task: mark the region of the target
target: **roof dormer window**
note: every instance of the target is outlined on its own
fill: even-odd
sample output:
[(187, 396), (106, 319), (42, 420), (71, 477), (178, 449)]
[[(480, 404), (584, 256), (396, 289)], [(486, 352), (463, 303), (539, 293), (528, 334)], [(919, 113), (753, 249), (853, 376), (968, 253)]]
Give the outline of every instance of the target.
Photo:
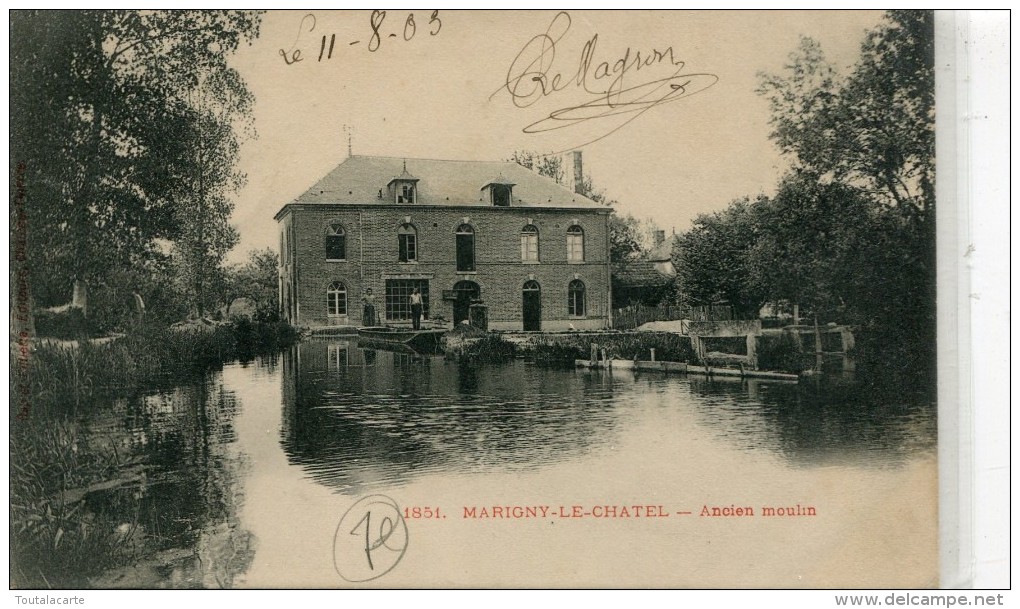
[(411, 175), (408, 171), (405, 161), (401, 175), (394, 178), (389, 182), (388, 187), (393, 195), (395, 204), (413, 204), (417, 202), (417, 183), (419, 179)]
[(488, 191), (489, 200), (493, 206), (510, 206), (512, 201), (512, 189), (515, 184), (507, 180), (501, 175), (499, 177), (482, 187), (482, 191)]

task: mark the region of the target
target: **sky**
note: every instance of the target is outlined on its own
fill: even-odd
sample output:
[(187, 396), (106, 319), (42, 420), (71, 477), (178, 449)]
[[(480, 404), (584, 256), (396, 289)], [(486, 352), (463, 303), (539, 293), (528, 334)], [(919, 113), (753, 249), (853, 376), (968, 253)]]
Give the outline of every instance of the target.
[(719, 210), (736, 198), (771, 192), (788, 165), (768, 138), (768, 101), (755, 93), (759, 72), (781, 73), (803, 35), (819, 40), (828, 59), (845, 73), (855, 60), (866, 31), (881, 23), (880, 11), (574, 11), (559, 15), (556, 11), (315, 11), (266, 12), (258, 39), (230, 59), (254, 93), (257, 138), (244, 143), (239, 164), (249, 179), (237, 196), (233, 221), (242, 238), (231, 259), (241, 261), (250, 249), (276, 246), (274, 214), (348, 157), (348, 144), (355, 155), (472, 160), (506, 160), (517, 150), (557, 153), (582, 150), (585, 173), (618, 204), (617, 210), (677, 232), (686, 231), (697, 214)]

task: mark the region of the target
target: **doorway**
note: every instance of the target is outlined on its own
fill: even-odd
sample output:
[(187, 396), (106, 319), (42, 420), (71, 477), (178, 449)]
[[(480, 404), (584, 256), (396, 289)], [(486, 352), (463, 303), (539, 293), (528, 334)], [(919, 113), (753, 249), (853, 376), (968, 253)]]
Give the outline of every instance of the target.
[(541, 292), (539, 284), (535, 280), (530, 280), (525, 283), (523, 287), (523, 331), (541, 331)]
[(469, 319), (470, 308), (470, 304), (474, 301), (480, 300), (480, 288), (477, 283), (470, 281), (459, 281), (454, 285), (453, 320), (455, 326), (459, 324), (463, 321)]

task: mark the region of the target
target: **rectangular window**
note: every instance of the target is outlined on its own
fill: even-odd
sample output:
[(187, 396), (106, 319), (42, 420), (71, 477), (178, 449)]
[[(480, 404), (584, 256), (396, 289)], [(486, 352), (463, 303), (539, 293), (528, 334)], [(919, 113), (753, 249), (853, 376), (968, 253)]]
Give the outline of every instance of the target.
[(412, 262), (416, 261), (416, 235), (412, 233), (398, 234), (399, 256), (399, 262)]
[(396, 198), (396, 202), (399, 204), (411, 204), (415, 203), (415, 186), (412, 184), (403, 184), (398, 187)]
[(509, 206), (511, 201), (511, 190), (508, 185), (494, 184), (491, 187), (492, 204), (496, 206)]
[(330, 316), (343, 316), (348, 314), (347, 307), (347, 295), (346, 291), (329, 291), (327, 297), (327, 314)]
[(422, 297), (423, 317), (428, 320), (429, 314), (429, 281), (424, 279), (387, 279), (385, 286), (385, 311), (387, 321), (412, 320), (410, 297), (414, 289), (418, 289)]
[(328, 353), (328, 361), (330, 371), (337, 371), (348, 367), (349, 363), (349, 342), (329, 344), (327, 349)]

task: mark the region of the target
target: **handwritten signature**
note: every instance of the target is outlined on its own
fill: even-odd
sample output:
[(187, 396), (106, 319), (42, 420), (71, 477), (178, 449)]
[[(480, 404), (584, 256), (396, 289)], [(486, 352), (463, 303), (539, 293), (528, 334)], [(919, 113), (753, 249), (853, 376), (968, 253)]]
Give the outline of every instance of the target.
[(408, 530), (400, 509), (394, 500), (384, 495), (372, 495), (363, 498), (354, 504), (341, 518), (334, 537), (334, 566), (337, 573), (348, 582), (366, 582), (381, 577), (390, 571), (399, 563), (407, 549), (408, 541)]
[[(544, 118), (524, 127), (523, 132), (533, 134), (568, 128), (585, 122), (620, 117), (623, 121), (592, 139), (576, 147), (587, 145), (611, 135), (651, 109), (704, 91), (718, 82), (719, 78), (716, 74), (686, 72), (686, 62), (675, 59), (672, 46), (643, 53), (630, 47), (615, 61), (596, 62), (598, 34), (594, 34), (583, 44), (576, 70), (571, 76), (555, 69), (558, 46), (570, 30), (571, 18), (568, 12), (560, 12), (554, 17), (546, 31), (531, 38), (517, 55), (509, 67), (504, 84), (490, 96), (490, 100), (505, 90), (516, 107), (525, 108), (567, 89), (580, 90), (594, 98), (580, 105), (568, 106), (552, 111)], [(656, 70), (655, 78), (631, 83), (642, 70), (646, 73), (660, 65), (667, 71)]]

